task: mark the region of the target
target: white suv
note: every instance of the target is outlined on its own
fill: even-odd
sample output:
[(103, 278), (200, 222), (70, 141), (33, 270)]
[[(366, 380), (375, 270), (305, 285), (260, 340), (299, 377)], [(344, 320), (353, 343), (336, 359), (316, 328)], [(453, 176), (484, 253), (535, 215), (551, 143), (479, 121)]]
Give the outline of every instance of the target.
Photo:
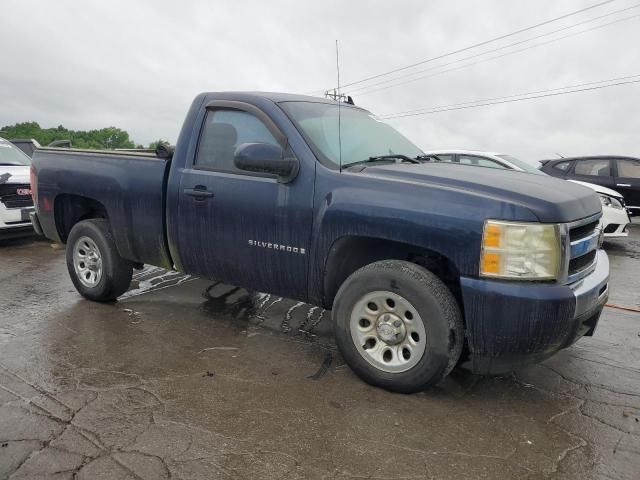
[(33, 202), (31, 194), (30, 177), (30, 158), (7, 140), (0, 138), (0, 239), (4, 239), (33, 234), (33, 229), (30, 221), (29, 214), (33, 209)]

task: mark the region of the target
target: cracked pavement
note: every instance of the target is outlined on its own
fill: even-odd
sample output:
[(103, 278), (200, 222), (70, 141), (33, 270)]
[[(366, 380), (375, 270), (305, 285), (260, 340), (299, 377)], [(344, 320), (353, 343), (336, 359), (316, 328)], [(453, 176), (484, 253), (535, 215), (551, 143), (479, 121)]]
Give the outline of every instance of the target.
[[(32, 239), (1, 244), (0, 255), (0, 479), (73, 479), (328, 478), (415, 479), (462, 478), (636, 479), (640, 477), (640, 313), (606, 307), (595, 337), (585, 339), (541, 364), (505, 377), (478, 377), (458, 369), (436, 389), (416, 395), (396, 395), (364, 384), (345, 366), (333, 343), (329, 312), (305, 304), (148, 267), (136, 273), (131, 290), (115, 304), (95, 304), (80, 298), (67, 276), (63, 250)], [(631, 238), (607, 244), (612, 264), (611, 303), (640, 307), (640, 225), (634, 225)]]

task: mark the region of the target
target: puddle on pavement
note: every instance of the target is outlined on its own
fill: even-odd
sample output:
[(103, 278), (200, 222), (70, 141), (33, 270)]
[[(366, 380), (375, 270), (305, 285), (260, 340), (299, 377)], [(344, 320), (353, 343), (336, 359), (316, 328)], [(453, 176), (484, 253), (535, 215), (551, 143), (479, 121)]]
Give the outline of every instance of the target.
[(205, 301), (202, 306), (203, 311), (217, 319), (226, 317), (235, 320), (234, 324), (247, 329), (249, 338), (254, 333), (262, 329), (278, 334), (283, 335), (334, 349), (333, 332), (330, 322), (330, 312), (319, 307), (273, 295), (256, 292), (251, 292), (241, 288), (216, 282), (207, 287), (203, 294)]
[[(227, 321), (236, 334), (245, 330), (249, 337), (264, 329), (274, 334), (283, 335), (326, 348), (335, 349), (329, 311), (309, 304), (265, 293), (255, 292), (220, 282), (211, 282), (201, 294), (204, 299), (200, 309), (216, 322)], [(168, 271), (158, 267), (146, 266), (141, 270), (134, 272), (131, 288), (119, 298), (120, 301), (198, 280), (199, 278), (173, 271)]]

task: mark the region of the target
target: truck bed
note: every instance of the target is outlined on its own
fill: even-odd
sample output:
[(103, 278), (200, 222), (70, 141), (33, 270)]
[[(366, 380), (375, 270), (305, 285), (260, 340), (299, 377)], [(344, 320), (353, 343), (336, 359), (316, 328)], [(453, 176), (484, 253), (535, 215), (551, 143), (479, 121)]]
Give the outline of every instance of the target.
[(85, 205), (96, 205), (104, 207), (111, 224), (117, 247), (122, 257), (136, 262), (147, 263), (172, 268), (172, 263), (168, 251), (165, 232), (165, 188), (170, 161), (147, 152), (72, 149), (60, 148), (38, 148), (34, 154), (33, 162), (38, 178), (38, 189), (37, 198), (42, 228), (46, 236), (64, 242), (68, 233), (63, 227), (64, 223), (60, 218), (81, 215)]

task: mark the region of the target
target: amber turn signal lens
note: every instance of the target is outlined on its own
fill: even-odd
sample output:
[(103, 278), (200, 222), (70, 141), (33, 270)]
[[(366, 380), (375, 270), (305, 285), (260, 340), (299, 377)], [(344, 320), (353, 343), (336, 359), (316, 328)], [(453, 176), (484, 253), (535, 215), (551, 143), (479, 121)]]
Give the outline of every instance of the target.
[(499, 225), (492, 224), (488, 224), (485, 229), (484, 234), (484, 247), (494, 247), (499, 248), (500, 246), (501, 233), (501, 229)]
[(499, 264), (500, 256), (498, 253), (488, 252), (483, 252), (482, 261), (482, 272), (487, 273), (491, 273), (495, 274), (499, 273)]

